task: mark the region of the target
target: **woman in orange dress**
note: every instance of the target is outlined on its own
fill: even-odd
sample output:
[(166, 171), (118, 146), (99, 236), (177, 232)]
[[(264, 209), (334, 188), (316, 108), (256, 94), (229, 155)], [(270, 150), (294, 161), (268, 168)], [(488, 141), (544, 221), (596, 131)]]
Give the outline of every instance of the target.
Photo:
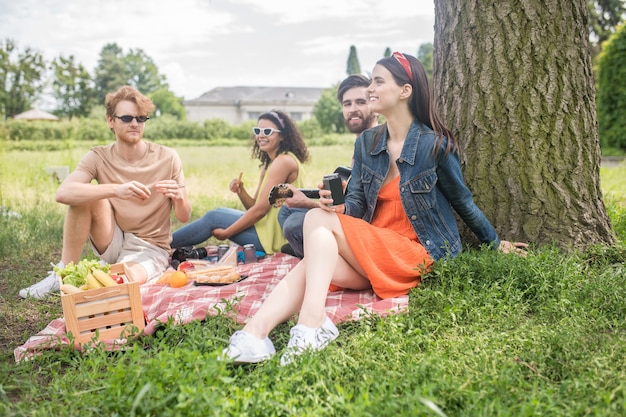
[(334, 206), (328, 190), (320, 190), (320, 207), (309, 211), (304, 222), (304, 257), (275, 288), (254, 317), (249, 320), (243, 329), (233, 334), (223, 355), (239, 363), (260, 362), (273, 356), (276, 350), (267, 335), (278, 325), (298, 313), (298, 323), (291, 329), (289, 343), (281, 358), (281, 365), (290, 363), (305, 350), (320, 350), (338, 336), (338, 329), (325, 314), (325, 304), (329, 286), (358, 290), (372, 288), (379, 297), (386, 298), (406, 294), (420, 282), (420, 277), (437, 260), (445, 256), (456, 256), (462, 248), (454, 212), (465, 222), (482, 242), (504, 252), (515, 251), (526, 244), (501, 241), (492, 225), (473, 201), (472, 195), (463, 180), (456, 141), (433, 107), (426, 73), (421, 63), (414, 57), (397, 52), (378, 61), (372, 72), (372, 82), (368, 88), (370, 110), (383, 115), (387, 123), (363, 132), (355, 141), (353, 171), (347, 189), (344, 204)]

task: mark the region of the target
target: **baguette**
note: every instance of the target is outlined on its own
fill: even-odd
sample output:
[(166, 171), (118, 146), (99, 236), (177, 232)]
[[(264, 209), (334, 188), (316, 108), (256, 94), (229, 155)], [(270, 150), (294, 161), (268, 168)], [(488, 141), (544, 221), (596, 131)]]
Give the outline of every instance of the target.
[(205, 275), (228, 274), (234, 270), (234, 266), (212, 266), (214, 267), (209, 267), (201, 269), (196, 269), (187, 271), (186, 273), (189, 277), (193, 279), (193, 277), (201, 275)]
[(228, 271), (217, 272), (209, 272), (204, 274), (198, 275), (194, 277), (195, 281), (199, 283), (232, 283), (237, 281), (242, 277), (239, 273), (233, 270)]
[(84, 291), (78, 288), (73, 285), (69, 284), (62, 284), (60, 287), (61, 292), (65, 294), (71, 294), (80, 293)]

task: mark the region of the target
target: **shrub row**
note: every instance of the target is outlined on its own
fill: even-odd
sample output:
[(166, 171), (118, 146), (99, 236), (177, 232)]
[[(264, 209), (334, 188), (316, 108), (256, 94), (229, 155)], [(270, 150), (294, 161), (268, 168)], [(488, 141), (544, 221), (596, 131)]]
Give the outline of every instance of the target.
[[(108, 141), (113, 138), (105, 119), (82, 118), (78, 119), (55, 121), (27, 121), (10, 119), (0, 124), (0, 140), (13, 141), (40, 141), (44, 140), (63, 141)], [(257, 123), (253, 121), (248, 121), (240, 125), (233, 126), (220, 119), (212, 119), (201, 122), (182, 121), (168, 115), (155, 117), (148, 121), (143, 137), (148, 140), (179, 139), (214, 141), (220, 139), (230, 139), (240, 141), (248, 140), (252, 137), (251, 128)], [(323, 134), (319, 124), (315, 119), (296, 123), (306, 139), (318, 138)]]

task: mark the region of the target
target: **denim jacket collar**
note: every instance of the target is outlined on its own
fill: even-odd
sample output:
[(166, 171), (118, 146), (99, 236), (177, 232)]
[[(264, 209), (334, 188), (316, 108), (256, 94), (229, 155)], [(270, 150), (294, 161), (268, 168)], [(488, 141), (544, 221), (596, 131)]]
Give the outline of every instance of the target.
[[(417, 153), (417, 150), (423, 125), (415, 120), (414, 120), (411, 125), (407, 134), (407, 138), (416, 138), (413, 140), (405, 140), (400, 156), (400, 160), (406, 162), (412, 166), (414, 166)], [(387, 150), (387, 144), (388, 130), (385, 125), (382, 136), (374, 150), (369, 154), (375, 155)]]

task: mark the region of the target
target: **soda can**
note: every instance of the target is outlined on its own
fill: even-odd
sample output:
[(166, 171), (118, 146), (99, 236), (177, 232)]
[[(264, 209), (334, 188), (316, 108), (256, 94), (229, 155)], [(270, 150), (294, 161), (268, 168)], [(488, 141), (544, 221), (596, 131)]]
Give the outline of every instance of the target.
[(257, 262), (256, 250), (254, 244), (247, 244), (243, 246), (244, 259), (244, 263), (253, 263)]
[(217, 257), (218, 261), (220, 259), (225, 255), (229, 248), (229, 245), (225, 244), (221, 244), (218, 246)]

